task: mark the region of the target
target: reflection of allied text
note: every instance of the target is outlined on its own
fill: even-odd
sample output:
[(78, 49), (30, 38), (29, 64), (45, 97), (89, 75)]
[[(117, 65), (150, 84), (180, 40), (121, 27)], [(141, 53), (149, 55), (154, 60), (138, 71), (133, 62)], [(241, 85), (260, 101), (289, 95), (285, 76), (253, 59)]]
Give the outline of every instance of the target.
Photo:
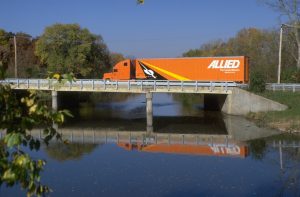
[(240, 148), (239, 146), (235, 145), (216, 144), (211, 145), (211, 144), (209, 145), (211, 149), (215, 154), (230, 155), (239, 155), (241, 153)]

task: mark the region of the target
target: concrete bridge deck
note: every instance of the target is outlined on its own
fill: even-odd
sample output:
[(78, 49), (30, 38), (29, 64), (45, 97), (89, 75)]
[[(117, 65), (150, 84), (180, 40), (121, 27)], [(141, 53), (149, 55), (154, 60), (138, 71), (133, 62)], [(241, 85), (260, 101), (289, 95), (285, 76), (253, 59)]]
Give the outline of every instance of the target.
[(44, 90), (53, 91), (86, 92), (110, 92), (143, 93), (149, 92), (158, 93), (189, 93), (212, 94), (232, 94), (232, 88), (238, 86), (238, 84), (234, 82), (224, 82), (190, 81), (161, 81), (139, 80), (113, 81), (108, 81), (93, 79), (79, 79), (75, 81), (70, 83), (69, 81), (64, 82), (60, 82), (56, 80), (48, 79), (8, 79), (0, 81), (0, 83), (5, 84), (9, 84), (12, 89), (29, 90)]

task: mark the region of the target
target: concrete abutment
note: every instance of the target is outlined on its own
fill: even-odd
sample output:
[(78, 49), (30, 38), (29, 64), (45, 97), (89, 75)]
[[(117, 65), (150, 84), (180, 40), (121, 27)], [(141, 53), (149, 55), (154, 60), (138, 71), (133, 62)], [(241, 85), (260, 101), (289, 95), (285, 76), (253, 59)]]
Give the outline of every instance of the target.
[(204, 105), (206, 110), (220, 110), (226, 114), (233, 115), (246, 115), (251, 112), (256, 112), (279, 111), (287, 110), (287, 106), (284, 105), (272, 100), (263, 97), (247, 91), (239, 88), (232, 88), (232, 94), (224, 95), (226, 94), (208, 94), (204, 96)]

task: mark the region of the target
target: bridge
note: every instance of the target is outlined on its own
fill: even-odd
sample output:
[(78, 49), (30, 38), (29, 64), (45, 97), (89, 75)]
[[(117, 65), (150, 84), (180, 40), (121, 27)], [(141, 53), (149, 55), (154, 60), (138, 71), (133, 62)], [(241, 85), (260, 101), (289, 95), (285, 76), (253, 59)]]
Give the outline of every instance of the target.
[(67, 81), (61, 81), (50, 79), (6, 79), (0, 81), (1, 84), (5, 84), (16, 90), (31, 90), (52, 91), (52, 106), (53, 110), (57, 110), (57, 93), (61, 91), (70, 92), (103, 92), (126, 93), (142, 93), (146, 95), (146, 108), (147, 130), (152, 132), (153, 128), (153, 110), (152, 103), (153, 93), (177, 93), (204, 94), (204, 105), (207, 110), (219, 110), (227, 114), (236, 115), (244, 115), (250, 112), (254, 112), (274, 110), (284, 110), (288, 107), (268, 99), (259, 96), (241, 89), (243, 85), (234, 82), (198, 81), (155, 81), (145, 80), (109, 81), (94, 79), (80, 79), (71, 82)]
[(80, 79), (71, 82), (67, 81), (65, 82), (61, 82), (57, 80), (51, 79), (7, 79), (0, 81), (0, 83), (5, 84), (9, 84), (12, 89), (31, 90), (39, 90), (58, 91), (79, 92), (114, 92), (137, 93), (145, 93), (149, 92), (158, 93), (183, 93), (220, 94), (232, 94), (232, 88), (238, 86), (238, 84), (234, 82), (220, 82), (188, 81), (175, 81), (137, 80), (115, 81), (108, 81), (96, 79)]

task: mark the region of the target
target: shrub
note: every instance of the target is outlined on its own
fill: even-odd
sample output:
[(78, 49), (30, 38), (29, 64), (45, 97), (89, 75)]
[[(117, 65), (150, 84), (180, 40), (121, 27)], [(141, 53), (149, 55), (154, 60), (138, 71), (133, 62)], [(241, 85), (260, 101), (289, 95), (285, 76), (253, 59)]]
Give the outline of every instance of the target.
[(298, 69), (295, 67), (290, 68), (292, 67), (288, 68), (284, 68), (282, 71), (281, 76), (281, 82), (284, 83), (299, 83), (300, 81), (300, 70), (296, 70)]
[(250, 88), (249, 86), (250, 91), (257, 92), (264, 92), (265, 90), (265, 83), (266, 85), (265, 76), (260, 72), (259, 72), (255, 71), (257, 72), (252, 72), (250, 76)]

